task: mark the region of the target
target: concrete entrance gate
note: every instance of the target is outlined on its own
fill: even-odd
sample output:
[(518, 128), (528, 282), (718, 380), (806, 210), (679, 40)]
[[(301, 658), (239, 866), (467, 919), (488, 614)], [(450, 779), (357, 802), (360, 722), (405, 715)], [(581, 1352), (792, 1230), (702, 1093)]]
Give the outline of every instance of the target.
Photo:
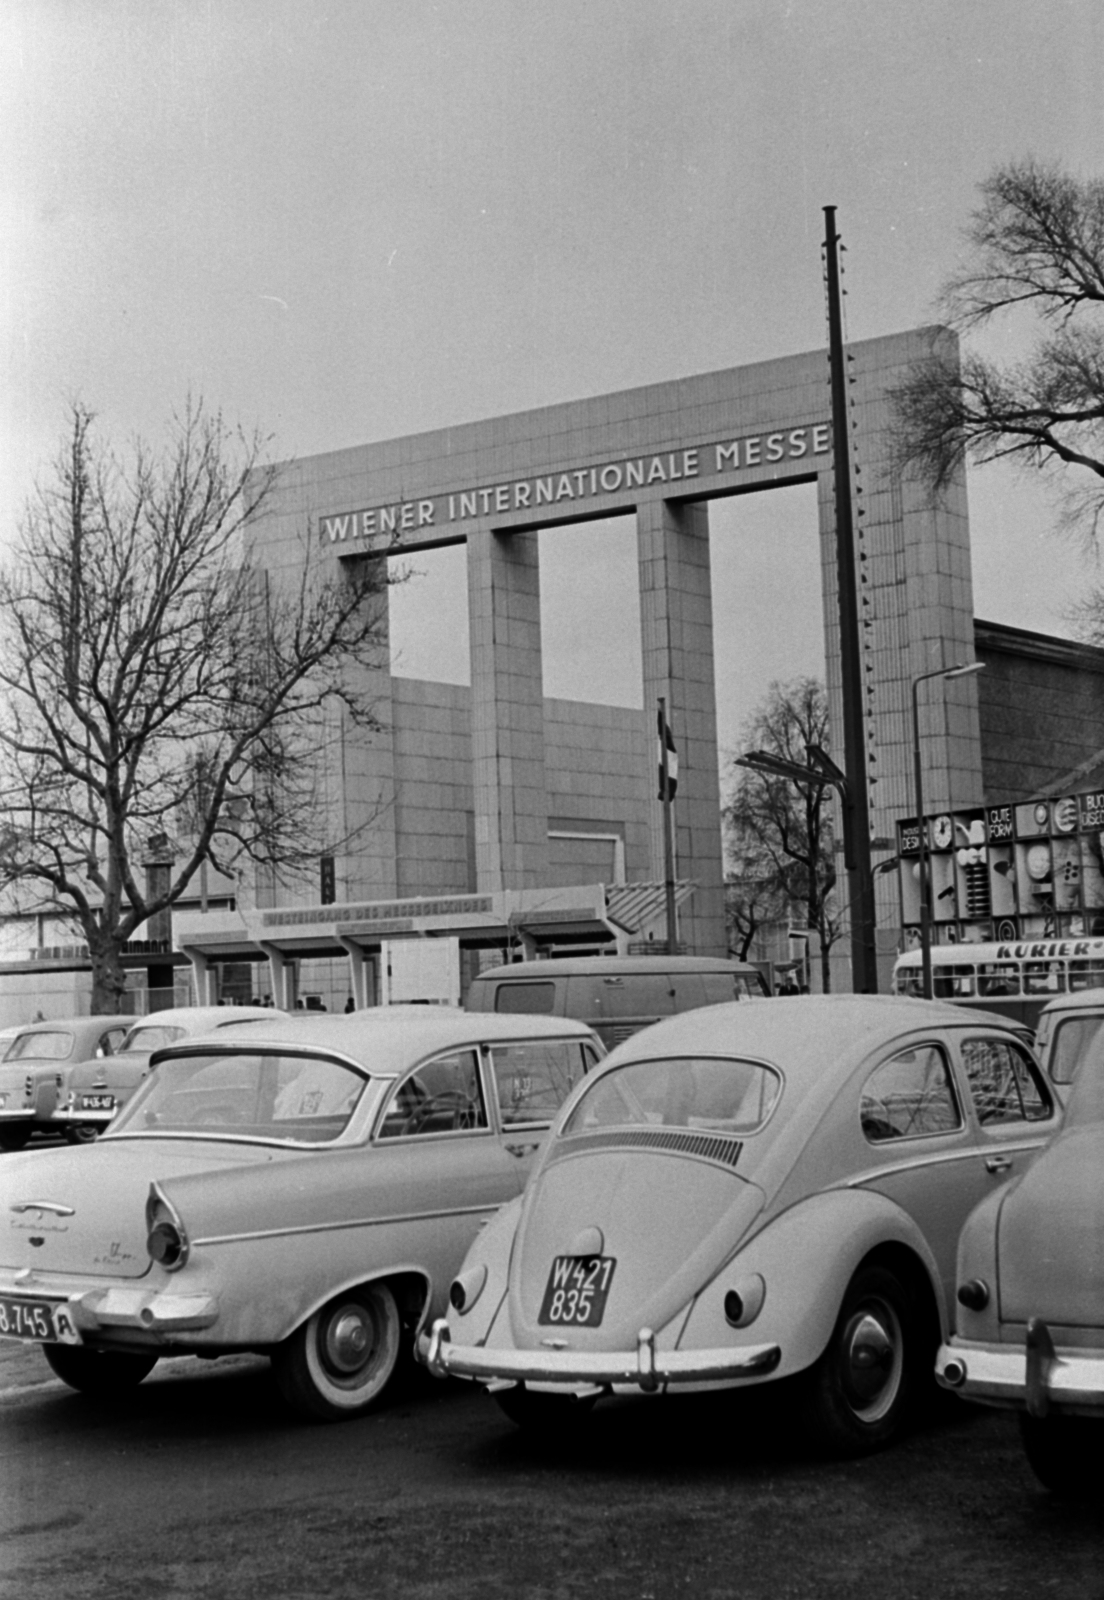
[[(645, 715), (665, 696), (680, 753), (676, 809), (677, 875), (698, 885), (680, 920), (685, 946), (704, 955), (725, 953), (707, 501), (810, 480), (817, 483), (827, 679), (837, 762), (843, 763), (828, 356), (817, 351), (285, 463), (272, 510), (252, 531), (252, 559), (268, 569), (301, 565), (307, 525), (327, 561), (467, 542), (477, 888), (482, 892), (541, 887), (548, 864), (549, 807), (546, 795), (537, 529), (625, 513), (637, 517)], [(954, 340), (945, 330), (920, 329), (849, 346), (871, 820), (876, 851), (892, 852), (893, 819), (909, 809), (911, 784), (910, 682), (923, 672), (973, 658), (973, 608), (964, 477), (938, 503), (889, 472), (889, 391), (935, 340)], [(948, 681), (924, 715), (925, 794), (932, 806), (981, 803), (981, 761), (975, 681)], [(375, 809), (370, 845), (359, 864), (358, 895), (394, 895), (394, 824), (388, 842), (388, 784), (394, 756), (385, 731), (366, 751), (348, 751), (344, 771), (346, 816)], [(652, 807), (651, 873), (663, 877), (662, 807)], [(879, 924), (896, 924), (895, 880), (884, 878)], [(633, 780), (656, 782), (653, 763)]]

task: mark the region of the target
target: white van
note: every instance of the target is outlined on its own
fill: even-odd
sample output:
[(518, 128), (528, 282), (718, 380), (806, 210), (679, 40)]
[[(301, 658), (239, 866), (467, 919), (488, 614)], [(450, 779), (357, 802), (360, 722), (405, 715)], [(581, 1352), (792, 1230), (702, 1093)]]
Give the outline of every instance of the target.
[(658, 955), (638, 957), (573, 957), (514, 963), (485, 970), (471, 984), (465, 1005), (469, 1011), (565, 1016), (588, 1023), (609, 1049), (645, 1026), (672, 1014), (728, 1001), (766, 997), (768, 992), (760, 971), (752, 964), (707, 957)]

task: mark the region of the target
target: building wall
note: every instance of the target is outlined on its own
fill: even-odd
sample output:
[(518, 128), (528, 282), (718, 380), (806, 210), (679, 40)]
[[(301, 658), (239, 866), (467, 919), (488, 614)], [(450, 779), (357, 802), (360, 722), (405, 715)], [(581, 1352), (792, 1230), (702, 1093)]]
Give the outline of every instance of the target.
[[(617, 832), (623, 840), (627, 877), (640, 880), (649, 876), (649, 812), (658, 802), (645, 783), (648, 741), (643, 711), (554, 699), (543, 700), (544, 785), (550, 833), (592, 835), (588, 838), (550, 838), (544, 880), (551, 886), (614, 880), (615, 846), (600, 835)], [(393, 720), (390, 733), (394, 754), (394, 825), (399, 895), (429, 895), (475, 891), (474, 796), (471, 732), (472, 690), (463, 686), (394, 677), (390, 692)]]
[(991, 805), (1026, 799), (1098, 755), (1104, 747), (1104, 650), (979, 620), (975, 624), (975, 648), (986, 669), (977, 676), (983, 779), (986, 803)]

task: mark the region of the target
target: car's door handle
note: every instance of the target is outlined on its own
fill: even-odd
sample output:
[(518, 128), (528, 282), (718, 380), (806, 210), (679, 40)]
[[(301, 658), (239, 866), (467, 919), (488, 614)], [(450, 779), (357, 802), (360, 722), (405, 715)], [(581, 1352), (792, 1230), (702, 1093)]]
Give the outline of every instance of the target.
[(508, 1143), (504, 1146), (508, 1153), (518, 1158), (521, 1158), (534, 1152), (539, 1148), (539, 1141), (528, 1143)]
[(993, 1156), (986, 1159), (985, 1164), (986, 1169), (991, 1175), (1008, 1171), (1012, 1165), (1012, 1159), (1008, 1156)]

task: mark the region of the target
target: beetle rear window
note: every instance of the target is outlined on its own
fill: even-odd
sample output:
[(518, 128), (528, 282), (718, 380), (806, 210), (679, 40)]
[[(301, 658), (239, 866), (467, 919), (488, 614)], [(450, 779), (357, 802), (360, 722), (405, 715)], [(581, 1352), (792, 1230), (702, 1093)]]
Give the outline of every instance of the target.
[(209, 1052), (162, 1061), (117, 1118), (110, 1132), (145, 1133), (192, 1132), (201, 1137), (246, 1136), (314, 1144), (332, 1141), (342, 1133), (369, 1080), (341, 1063), (323, 1058), (267, 1051), (255, 1053), (218, 1054)]
[(599, 1077), (582, 1098), (561, 1131), (564, 1137), (610, 1126), (666, 1126), (746, 1134), (762, 1126), (778, 1099), (783, 1085), (779, 1073), (760, 1063), (739, 1058), (711, 1057), (679, 1057), (631, 1063)]
[(1061, 1021), (1056, 1029), (1048, 1063), (1051, 1078), (1056, 1084), (1065, 1085), (1073, 1082), (1076, 1072), (1104, 1023), (1104, 1016), (1075, 1016)]

